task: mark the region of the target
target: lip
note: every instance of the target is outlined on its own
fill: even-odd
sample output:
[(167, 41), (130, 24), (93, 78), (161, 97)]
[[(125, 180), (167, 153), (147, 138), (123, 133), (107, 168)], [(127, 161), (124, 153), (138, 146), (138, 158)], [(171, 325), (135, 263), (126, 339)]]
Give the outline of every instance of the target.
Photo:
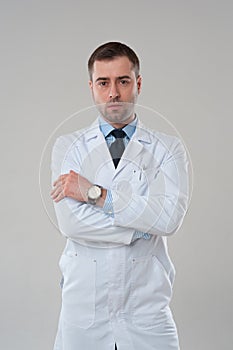
[(112, 108), (110, 109), (118, 108), (122, 107), (122, 104), (116, 103), (114, 103), (109, 105), (108, 104), (107, 108)]

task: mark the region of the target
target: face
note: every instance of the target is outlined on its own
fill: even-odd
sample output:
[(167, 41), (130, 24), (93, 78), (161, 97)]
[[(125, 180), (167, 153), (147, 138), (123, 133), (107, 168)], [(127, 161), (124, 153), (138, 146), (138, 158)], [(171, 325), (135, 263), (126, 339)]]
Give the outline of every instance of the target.
[(134, 106), (141, 89), (141, 77), (136, 78), (135, 73), (133, 69), (132, 64), (126, 56), (118, 57), (111, 60), (95, 61), (93, 68), (92, 81), (89, 81), (89, 85), (91, 89), (94, 101), (99, 111), (104, 119), (115, 127), (120, 127), (131, 122), (134, 118)]

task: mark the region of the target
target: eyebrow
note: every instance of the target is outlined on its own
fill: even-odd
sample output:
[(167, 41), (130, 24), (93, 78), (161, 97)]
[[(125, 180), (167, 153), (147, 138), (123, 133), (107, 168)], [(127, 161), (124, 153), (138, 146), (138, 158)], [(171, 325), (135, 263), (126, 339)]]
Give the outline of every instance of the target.
[[(100, 77), (96, 79), (95, 82), (97, 82), (101, 80), (102, 81), (109, 81), (110, 79), (111, 78), (104, 77)], [(130, 79), (131, 81), (131, 77), (127, 75), (123, 75), (125, 76), (120, 76), (116, 78), (120, 80), (125, 79)]]

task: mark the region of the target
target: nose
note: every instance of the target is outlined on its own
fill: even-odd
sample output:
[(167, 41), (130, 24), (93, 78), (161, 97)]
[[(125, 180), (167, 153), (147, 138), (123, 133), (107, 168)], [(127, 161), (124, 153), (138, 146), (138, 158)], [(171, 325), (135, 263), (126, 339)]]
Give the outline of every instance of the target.
[(109, 97), (110, 99), (114, 99), (120, 97), (119, 92), (117, 88), (116, 84), (111, 84), (109, 93)]

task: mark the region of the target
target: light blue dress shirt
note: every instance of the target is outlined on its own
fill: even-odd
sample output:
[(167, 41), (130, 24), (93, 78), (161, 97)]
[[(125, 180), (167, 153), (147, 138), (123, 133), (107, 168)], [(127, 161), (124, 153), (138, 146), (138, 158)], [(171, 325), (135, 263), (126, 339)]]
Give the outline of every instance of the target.
[[(104, 136), (106, 140), (108, 147), (115, 141), (115, 137), (111, 134), (109, 136), (109, 134), (113, 129), (114, 131), (114, 127), (108, 123), (101, 117), (99, 117), (99, 123), (100, 129)], [(124, 132), (125, 130), (126, 135), (123, 139), (125, 146), (125, 148), (128, 144), (134, 133), (135, 132), (138, 119), (137, 120), (137, 116), (132, 122), (124, 127)], [(107, 190), (107, 193), (103, 209), (105, 213), (113, 217), (114, 217), (113, 203), (112, 197), (111, 190)], [(133, 241), (139, 238), (150, 239), (151, 235), (147, 233), (144, 233), (139, 231), (135, 231), (132, 241)]]

